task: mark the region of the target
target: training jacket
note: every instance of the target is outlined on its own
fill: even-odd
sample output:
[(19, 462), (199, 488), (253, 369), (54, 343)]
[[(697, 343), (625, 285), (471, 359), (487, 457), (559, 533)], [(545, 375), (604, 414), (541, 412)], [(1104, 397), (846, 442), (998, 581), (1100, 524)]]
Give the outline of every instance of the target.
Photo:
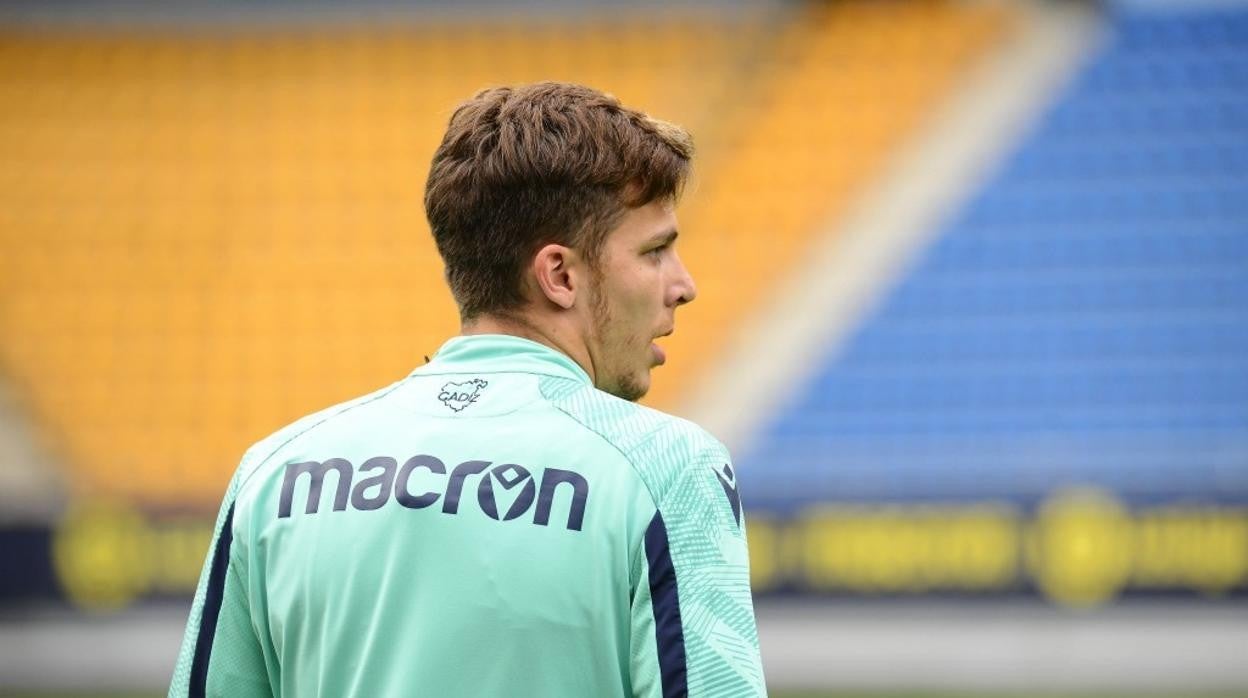
[(427, 364), (392, 386), (304, 418), (256, 444), (246, 453), (227, 491), (195, 598), (169, 696), (479, 697), (756, 696), (765, 694), (749, 581), (744, 519), (734, 470), (724, 446), (694, 424), (600, 392), (576, 362), (549, 347), (509, 335), (454, 337)]

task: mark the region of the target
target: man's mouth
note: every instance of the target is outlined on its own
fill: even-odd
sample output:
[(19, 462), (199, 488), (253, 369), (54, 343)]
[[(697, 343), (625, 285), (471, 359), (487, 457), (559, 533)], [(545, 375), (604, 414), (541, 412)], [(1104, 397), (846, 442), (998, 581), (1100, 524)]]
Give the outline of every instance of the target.
[(650, 348), (652, 352), (654, 364), (656, 366), (660, 366), (664, 364), (666, 360), (666, 355), (663, 349), (659, 345), (652, 343)]
[[(663, 365), (666, 361), (666, 352), (656, 343), (651, 343), (651, 350), (655, 366)], [(671, 335), (674, 330), (668, 330), (655, 337), (657, 339)]]

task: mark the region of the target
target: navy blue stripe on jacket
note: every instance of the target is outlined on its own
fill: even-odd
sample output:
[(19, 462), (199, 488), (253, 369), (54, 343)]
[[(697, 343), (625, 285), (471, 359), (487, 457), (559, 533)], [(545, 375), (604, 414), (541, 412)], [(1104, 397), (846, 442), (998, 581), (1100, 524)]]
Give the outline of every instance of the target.
[(646, 532), (644, 544), (649, 567), (649, 584), (655, 624), (658, 657), (664, 698), (675, 698), (688, 696), (686, 657), (676, 575), (670, 554), (667, 530), (660, 513), (656, 512)]
[(201, 698), (205, 696), (209, 661), (222, 602), (232, 540), (232, 522), (235, 504), (231, 503), (220, 532), (213, 555), (207, 588), (203, 605), (193, 659), (189, 687), (189, 697), (194, 698)]

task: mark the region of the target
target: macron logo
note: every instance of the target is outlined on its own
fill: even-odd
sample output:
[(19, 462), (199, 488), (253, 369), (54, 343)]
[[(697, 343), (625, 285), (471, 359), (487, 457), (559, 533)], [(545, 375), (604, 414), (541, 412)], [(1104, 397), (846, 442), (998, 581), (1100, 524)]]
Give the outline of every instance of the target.
[(741, 524), (741, 502), (737, 484), (733, 470), (729, 464), (725, 463), (721, 471), (715, 471), (718, 480), (730, 504), (736, 522), (739, 528)]
[(489, 385), (487, 381), (480, 379), (475, 379), (464, 382), (449, 382), (443, 386), (437, 398), (455, 412), (460, 412), (478, 399), (482, 390)]

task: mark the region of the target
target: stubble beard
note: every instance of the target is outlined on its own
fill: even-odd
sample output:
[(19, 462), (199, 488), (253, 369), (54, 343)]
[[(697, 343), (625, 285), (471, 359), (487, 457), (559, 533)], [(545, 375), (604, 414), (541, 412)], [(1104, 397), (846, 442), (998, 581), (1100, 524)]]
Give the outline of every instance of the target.
[[(613, 336), (611, 332), (612, 315), (610, 305), (605, 294), (600, 291), (604, 280), (595, 272), (595, 281), (591, 299), (591, 309), (593, 320), (592, 334), (599, 345), (607, 354), (612, 355), (626, 343)], [(600, 373), (596, 387), (626, 401), (635, 402), (645, 395), (649, 386), (642, 384), (638, 377), (624, 367), (602, 366), (597, 369), (606, 372), (605, 376)]]

